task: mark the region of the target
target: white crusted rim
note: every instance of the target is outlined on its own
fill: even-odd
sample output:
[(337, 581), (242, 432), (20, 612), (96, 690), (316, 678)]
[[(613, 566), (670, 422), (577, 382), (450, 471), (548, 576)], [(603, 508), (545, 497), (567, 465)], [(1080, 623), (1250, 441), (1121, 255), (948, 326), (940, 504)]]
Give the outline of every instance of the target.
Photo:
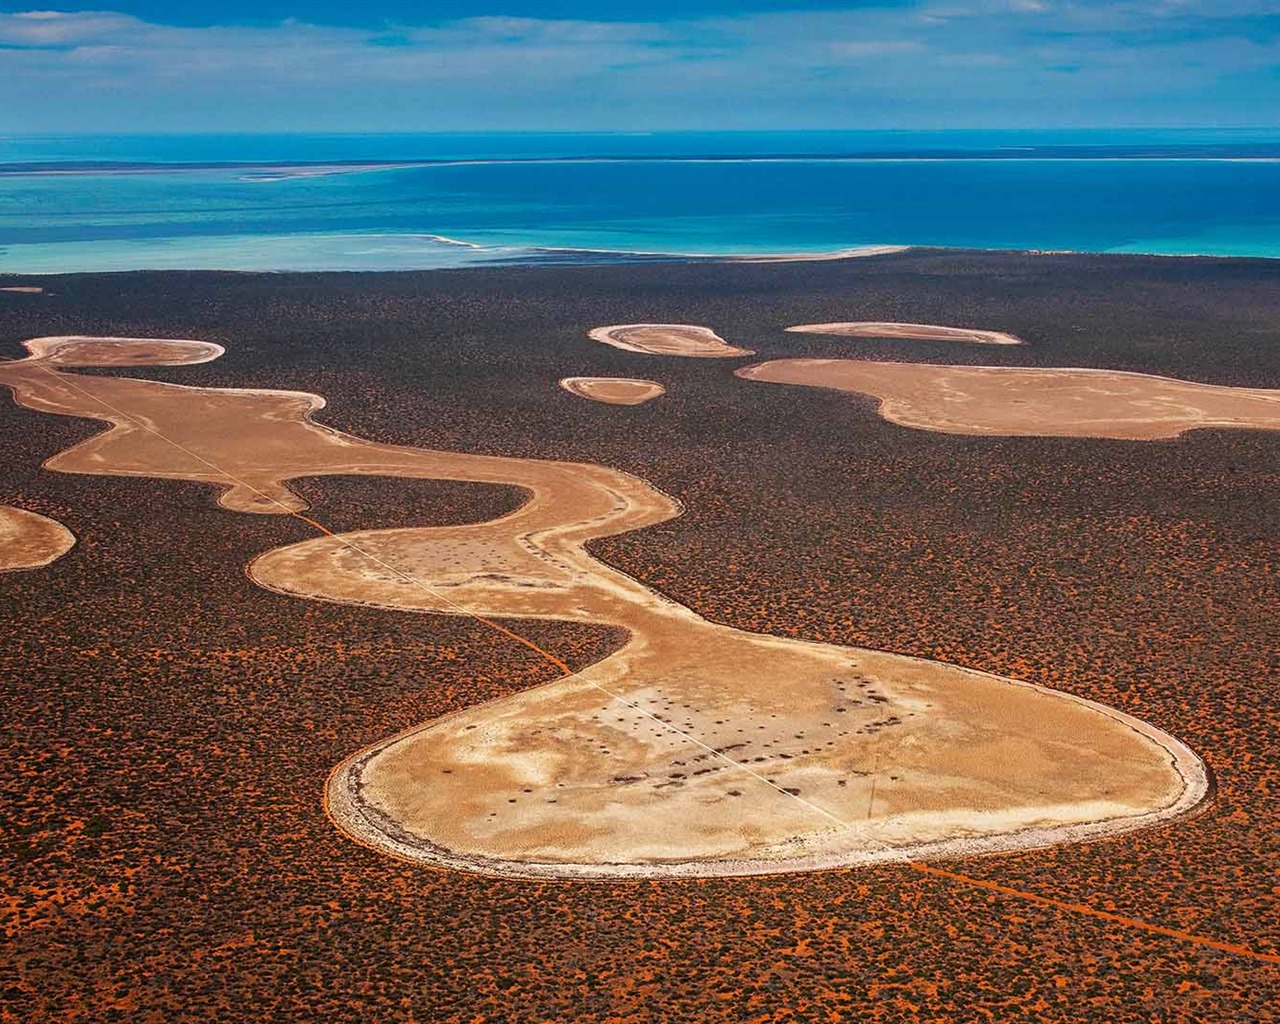
[[(1164, 806), (1138, 814), (1055, 826), (1026, 828), (980, 836), (966, 836), (874, 850), (814, 853), (790, 858), (755, 858), (638, 863), (586, 863), (511, 861), (453, 852), (400, 830), (392, 820), (364, 804), (358, 796), (359, 774), (365, 764), (390, 745), (489, 703), (474, 705), (386, 738), (344, 759), (330, 772), (323, 799), (325, 813), (341, 831), (362, 844), (397, 857), (430, 866), (467, 871), (496, 877), (570, 881), (751, 876), (837, 869), (928, 860), (951, 860), (1114, 838), (1172, 821), (1193, 812), (1214, 790), (1207, 766), (1190, 748), (1175, 737), (1131, 715), (1094, 701), (1037, 684), (949, 664), (956, 671), (1070, 700), (1112, 718), (1164, 750), (1183, 785), (1177, 796)], [(934, 665), (945, 663), (904, 655), (892, 655), (911, 662)], [(840, 832), (837, 826), (810, 834), (817, 839)], [(849, 648), (877, 654), (892, 653)], [(560, 679), (540, 685), (553, 686)]]

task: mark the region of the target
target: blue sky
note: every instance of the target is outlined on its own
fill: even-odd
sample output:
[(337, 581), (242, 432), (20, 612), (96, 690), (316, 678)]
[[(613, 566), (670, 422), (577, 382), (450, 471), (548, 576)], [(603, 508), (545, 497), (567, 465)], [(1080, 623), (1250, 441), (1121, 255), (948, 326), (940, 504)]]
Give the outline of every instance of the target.
[(614, 130), (1280, 125), (1280, 0), (725, 0), (428, 0), (421, 2), (317, 0), (105, 1), (40, 9), (0, 2), (0, 132)]

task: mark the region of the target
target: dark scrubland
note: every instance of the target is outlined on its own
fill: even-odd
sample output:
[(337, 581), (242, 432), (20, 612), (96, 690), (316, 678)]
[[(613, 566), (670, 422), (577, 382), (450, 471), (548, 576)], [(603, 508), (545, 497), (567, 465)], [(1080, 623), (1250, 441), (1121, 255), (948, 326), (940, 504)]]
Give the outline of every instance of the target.
[[(1223, 384), (1280, 388), (1280, 263), (920, 251), (887, 258), (816, 264), (571, 267), (373, 275), (133, 274), (44, 278), (47, 295), (0, 294), (0, 355), (17, 356), (24, 337), (68, 333), (199, 337), (228, 347), (220, 361), (145, 374), (186, 384), (298, 388), (326, 396), (322, 421), (380, 441), (522, 456), (597, 461), (638, 473), (682, 500), (683, 518), (598, 544), (598, 555), (714, 619), (759, 631), (921, 655), (1043, 683), (1129, 711), (1186, 740), (1214, 770), (1218, 793), (1203, 815), (1117, 840), (947, 864), (972, 876), (1272, 953), (1280, 952), (1280, 434), (1209, 430), (1162, 442), (952, 437), (893, 427), (849, 395), (748, 383), (730, 373), (744, 362), (665, 359), (622, 352), (585, 339), (588, 327), (645, 320), (702, 324), (765, 358), (797, 355), (1127, 369)], [(40, 463), (99, 427), (19, 409), (0, 400), (0, 499), (58, 518), (81, 543), (46, 570), (0, 575), (0, 677), (6, 769), (0, 782), (4, 950), (0, 1021), (812, 1022), (823, 1021), (1271, 1021), (1280, 1019), (1280, 966), (894, 867), (690, 882), (539, 884), (440, 871), (388, 858), (344, 839), (323, 816), (319, 800), (329, 768), (355, 749), (412, 724), (547, 680), (551, 666), (476, 622), (305, 602), (256, 588), (242, 570), (256, 553), (309, 536), (301, 521), (221, 511), (208, 488), (179, 482), (50, 474)], [(518, 490), (465, 484), (336, 478), (298, 482), (320, 520), (339, 530), (488, 519), (516, 505)], [(786, 325), (829, 320), (910, 320), (1012, 331), (1030, 344), (1001, 348), (784, 334)], [(563, 375), (644, 376), (667, 385), (667, 396), (635, 409), (584, 403), (556, 386)], [(620, 641), (616, 633), (558, 623), (522, 623), (522, 631), (577, 666), (596, 660)]]

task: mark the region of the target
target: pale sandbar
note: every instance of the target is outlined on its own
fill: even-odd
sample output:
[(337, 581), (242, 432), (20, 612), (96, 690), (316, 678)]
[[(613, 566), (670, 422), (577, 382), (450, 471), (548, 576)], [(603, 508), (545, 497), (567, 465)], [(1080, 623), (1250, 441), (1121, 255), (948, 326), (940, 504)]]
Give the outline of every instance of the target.
[(987, 345), (1024, 345), (1024, 341), (1016, 336), (1004, 332), (938, 325), (898, 322), (881, 322), (861, 321), (806, 324), (786, 328), (787, 332), (822, 334), (861, 338), (882, 338), (927, 341), (949, 341)]

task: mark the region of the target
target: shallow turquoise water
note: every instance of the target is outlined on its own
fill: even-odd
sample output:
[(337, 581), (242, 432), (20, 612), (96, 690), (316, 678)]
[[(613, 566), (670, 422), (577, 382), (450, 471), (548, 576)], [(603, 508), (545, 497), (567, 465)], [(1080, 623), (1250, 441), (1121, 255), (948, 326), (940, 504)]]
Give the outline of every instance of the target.
[[(1264, 135), (1244, 133), (889, 133), (880, 132), (606, 136), (287, 136), (0, 139), (0, 271), (19, 272), (153, 268), (296, 269), (384, 269), (618, 258), (582, 250), (675, 254), (818, 252), (880, 244), (1280, 257), (1280, 143)], [(317, 174), (315, 164), (333, 161), (435, 161), (387, 169)]]

